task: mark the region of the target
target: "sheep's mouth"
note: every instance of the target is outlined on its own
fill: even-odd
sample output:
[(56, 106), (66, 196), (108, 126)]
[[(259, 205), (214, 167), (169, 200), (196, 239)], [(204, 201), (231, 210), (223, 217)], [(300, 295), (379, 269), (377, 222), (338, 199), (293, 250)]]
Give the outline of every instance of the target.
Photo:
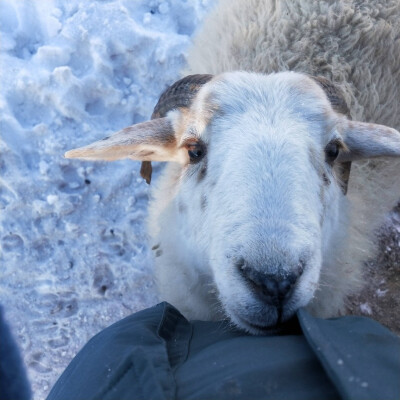
[(293, 332), (295, 327), (297, 326), (296, 319), (293, 313), (289, 313), (287, 318), (283, 318), (281, 313), (274, 324), (269, 323), (263, 324), (258, 321), (256, 322), (242, 317), (237, 314), (236, 313), (232, 319), (235, 324), (239, 328), (248, 332), (252, 334), (259, 335), (270, 335), (283, 334), (286, 332)]
[(252, 313), (251, 314), (243, 312), (245, 310), (240, 310), (236, 309), (234, 312), (233, 310), (226, 312), (229, 318), (238, 328), (246, 331), (253, 334), (259, 334), (264, 335), (274, 331), (278, 325), (280, 320), (279, 315), (275, 307), (269, 307), (266, 313), (261, 311)]
[(229, 319), (239, 328), (252, 334), (263, 335), (275, 334), (284, 330), (293, 318), (297, 309), (293, 307), (293, 301), (290, 299), (286, 302), (277, 306), (269, 304), (260, 304), (257, 306), (258, 310), (251, 313), (247, 313), (242, 310), (237, 309), (233, 311), (228, 312)]
[(272, 325), (271, 323), (263, 325), (259, 321), (255, 322), (251, 322), (247, 319), (242, 317), (236, 314), (231, 318), (237, 327), (248, 332), (252, 334), (263, 335), (275, 334), (279, 329), (278, 321)]

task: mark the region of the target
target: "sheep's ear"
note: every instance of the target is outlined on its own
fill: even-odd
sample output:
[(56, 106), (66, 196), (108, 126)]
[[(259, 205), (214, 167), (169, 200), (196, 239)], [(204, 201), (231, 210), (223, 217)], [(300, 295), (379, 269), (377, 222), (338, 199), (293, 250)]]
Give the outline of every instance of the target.
[(344, 141), (349, 151), (342, 151), (338, 158), (338, 162), (346, 162), (364, 158), (387, 157), (400, 157), (400, 132), (392, 128), (382, 125), (367, 123), (350, 121), (346, 121), (339, 126), (339, 129), (343, 136)]
[(81, 148), (71, 150), (65, 153), (65, 158), (78, 158), (88, 160), (105, 160), (110, 161), (128, 158), (131, 159), (145, 161), (180, 161), (182, 152), (177, 147), (177, 142), (172, 124), (169, 118), (165, 117), (145, 122), (130, 126), (103, 139)]

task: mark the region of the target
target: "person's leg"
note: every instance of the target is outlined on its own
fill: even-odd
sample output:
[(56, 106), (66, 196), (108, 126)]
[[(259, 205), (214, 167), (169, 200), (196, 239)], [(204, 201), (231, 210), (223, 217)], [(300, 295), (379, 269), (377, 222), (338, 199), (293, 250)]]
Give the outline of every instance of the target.
[(99, 400), (204, 399), (227, 400), (267, 399), (326, 400), (343, 398), (357, 400), (400, 399), (400, 339), (378, 323), (367, 318), (357, 317), (346, 317), (329, 320), (314, 318), (304, 310), (300, 310), (292, 322), (263, 336), (252, 336), (233, 328), (226, 322), (187, 321), (175, 308), (165, 302), (156, 306), (132, 315), (107, 328), (94, 337), (77, 355), (62, 375), (50, 393), (48, 400)]
[(47, 400), (73, 400), (171, 399), (266, 399), (292, 398), (308, 400), (335, 399), (339, 396), (301, 332), (297, 322), (279, 335), (275, 332), (268, 336), (252, 336), (234, 329), (227, 322), (214, 322), (188, 321), (171, 305), (163, 303), (157, 306), (132, 315), (107, 328), (91, 339), (70, 364), (52, 390)]
[(19, 350), (12, 336), (9, 328), (4, 318), (2, 308), (0, 305), (0, 400), (29, 400), (31, 397), (31, 391)]

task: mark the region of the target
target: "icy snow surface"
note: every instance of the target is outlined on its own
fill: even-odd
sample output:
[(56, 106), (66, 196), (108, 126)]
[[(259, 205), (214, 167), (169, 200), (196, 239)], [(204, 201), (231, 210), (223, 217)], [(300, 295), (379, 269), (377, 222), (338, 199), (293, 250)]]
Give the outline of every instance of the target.
[(113, 0), (109, 1), (49, 0), (0, 0), (1, 57), (0, 135), (0, 300), (19, 343), (27, 366), (35, 399), (44, 399), (56, 379), (76, 353), (88, 339), (103, 328), (133, 312), (154, 304), (157, 300), (151, 273), (151, 261), (146, 243), (145, 224), (148, 188), (139, 175), (139, 163), (126, 161), (108, 164), (66, 160), (62, 157), (66, 150), (87, 144), (132, 123), (148, 119), (161, 91), (178, 78), (192, 34), (212, 4), (212, 0)]

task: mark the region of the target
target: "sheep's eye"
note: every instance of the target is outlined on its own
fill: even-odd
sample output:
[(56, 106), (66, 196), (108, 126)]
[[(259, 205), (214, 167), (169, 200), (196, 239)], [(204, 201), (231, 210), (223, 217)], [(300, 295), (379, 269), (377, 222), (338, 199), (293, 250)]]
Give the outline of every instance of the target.
[(340, 148), (340, 144), (336, 142), (329, 142), (325, 148), (326, 162), (331, 163), (333, 163), (337, 157), (338, 157)]
[(188, 144), (187, 146), (188, 154), (190, 159), (190, 163), (196, 163), (200, 161), (204, 156), (205, 154), (205, 150), (204, 146), (200, 143), (195, 143), (193, 144)]

